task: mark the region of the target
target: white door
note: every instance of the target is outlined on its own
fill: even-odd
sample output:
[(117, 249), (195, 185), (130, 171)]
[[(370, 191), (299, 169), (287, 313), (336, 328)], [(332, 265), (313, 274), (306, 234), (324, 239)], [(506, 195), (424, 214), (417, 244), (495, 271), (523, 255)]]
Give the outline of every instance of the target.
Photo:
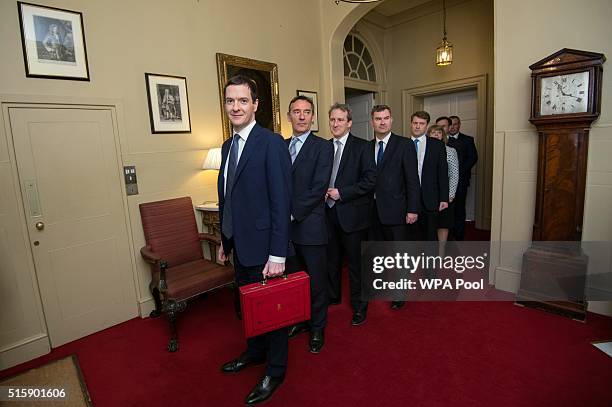
[[(461, 121), (461, 126), (460, 131), (465, 134), (472, 136), (476, 143), (477, 135), (477, 94), (475, 89), (464, 91), (425, 97), (424, 102), (424, 110), (430, 113), (433, 125), (437, 117), (455, 115), (459, 117)], [(466, 220), (475, 220), (475, 187), (477, 180), (476, 165), (472, 169), (472, 176), (466, 199)]]
[(350, 107), (352, 111), (352, 124), (351, 133), (357, 137), (367, 140), (372, 140), (374, 136), (370, 121), (371, 115), (371, 110), (373, 106), (373, 93), (368, 93), (362, 95), (354, 96), (347, 98), (346, 102)]
[(26, 221), (44, 311), (51, 344), (55, 347), (137, 316), (137, 307), (122, 192), (122, 185), (111, 109), (46, 108), (10, 108), (9, 115)]

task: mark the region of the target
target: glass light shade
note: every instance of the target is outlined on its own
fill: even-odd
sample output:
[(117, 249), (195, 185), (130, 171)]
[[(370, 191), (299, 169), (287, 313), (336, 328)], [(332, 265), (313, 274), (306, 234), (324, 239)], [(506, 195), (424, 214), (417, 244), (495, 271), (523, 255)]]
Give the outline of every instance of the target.
[(453, 48), (451, 43), (450, 43), (444, 38), (442, 42), (436, 51), (436, 66), (446, 66), (452, 64), (453, 58)]
[(219, 170), (221, 165), (221, 148), (210, 148), (202, 165), (202, 170)]

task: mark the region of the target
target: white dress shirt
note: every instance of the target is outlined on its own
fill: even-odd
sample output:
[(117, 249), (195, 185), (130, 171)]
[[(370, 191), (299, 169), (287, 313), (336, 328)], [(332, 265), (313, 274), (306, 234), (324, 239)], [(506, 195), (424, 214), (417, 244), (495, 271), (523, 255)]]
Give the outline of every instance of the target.
[(390, 138), (391, 132), (390, 132), (382, 139), (380, 139), (376, 138), (374, 157), (376, 164), (378, 164), (377, 160), (379, 148), (380, 148), (380, 141), (384, 142), (383, 143), (383, 155), (386, 150), (386, 148)]
[(236, 133), (235, 131), (232, 132), (232, 141), (226, 161), (224, 171), (224, 195), (227, 188), (227, 174), (229, 162), (229, 155), (231, 152), (232, 146), (234, 142), (238, 141), (238, 156), (236, 162), (238, 166), (239, 161), (240, 163), (240, 158), (245, 145), (249, 135), (256, 123), (254, 119), (253, 121), (237, 133), (239, 136), (236, 140), (233, 137)]
[(297, 135), (293, 134), (291, 142), (294, 138), (295, 139), (299, 140), (295, 143), (296, 155), (296, 159), (302, 147), (305, 143), (310, 134), (310, 131)]
[(343, 148), (341, 154), (340, 159), (339, 157), (339, 162), (341, 162), (341, 159), (345, 149), (347, 139), (348, 139), (349, 132), (346, 133), (346, 134), (338, 139), (334, 138), (334, 156), (336, 152), (338, 147), (336, 141), (340, 141), (340, 144), (341, 142)]
[[(309, 130), (308, 132), (300, 134), (301, 135), (293, 135), (290, 144), (294, 139), (298, 139), (295, 143), (295, 147), (296, 153), (295, 157), (297, 158), (302, 147), (311, 133)], [(291, 215), (291, 221), (293, 222), (295, 218), (294, 217), (292, 213)]]
[(427, 138), (428, 137), (424, 134), (421, 136), (416, 138), (413, 136), (410, 138), (414, 141), (415, 139), (419, 139), (418, 146), (418, 148), (415, 144), (415, 148), (417, 148), (418, 168), (419, 181), (421, 182), (421, 177), (424, 158), (426, 150)]

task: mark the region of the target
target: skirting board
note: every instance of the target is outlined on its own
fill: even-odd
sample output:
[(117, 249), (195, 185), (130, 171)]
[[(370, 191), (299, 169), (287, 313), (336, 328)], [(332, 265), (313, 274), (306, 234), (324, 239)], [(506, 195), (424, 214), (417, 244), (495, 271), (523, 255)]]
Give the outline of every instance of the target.
[(0, 354), (0, 371), (28, 361), (43, 355), (48, 354), (51, 350), (49, 339), (46, 334), (41, 334), (26, 339), (3, 350)]
[[(514, 293), (516, 294), (520, 286), (520, 271), (504, 268), (499, 266), (495, 268), (495, 288), (504, 291)], [(588, 306), (587, 311), (608, 316), (612, 316), (612, 301), (588, 301)]]
[(516, 294), (519, 288), (520, 284), (520, 271), (505, 268), (498, 266), (495, 270), (495, 288), (502, 291), (510, 292)]
[(141, 318), (145, 318), (149, 317), (150, 312), (155, 309), (155, 304), (153, 298), (149, 297), (149, 298), (141, 300), (140, 300), (138, 304), (139, 308), (139, 313)]

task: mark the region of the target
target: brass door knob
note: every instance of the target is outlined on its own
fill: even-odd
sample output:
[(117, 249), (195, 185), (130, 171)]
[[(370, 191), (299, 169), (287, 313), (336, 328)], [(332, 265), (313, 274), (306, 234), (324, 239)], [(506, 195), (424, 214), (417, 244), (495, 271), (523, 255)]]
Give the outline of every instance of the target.
[(45, 226), (44, 223), (39, 221), (39, 222), (36, 223), (35, 226), (37, 230), (43, 230)]

